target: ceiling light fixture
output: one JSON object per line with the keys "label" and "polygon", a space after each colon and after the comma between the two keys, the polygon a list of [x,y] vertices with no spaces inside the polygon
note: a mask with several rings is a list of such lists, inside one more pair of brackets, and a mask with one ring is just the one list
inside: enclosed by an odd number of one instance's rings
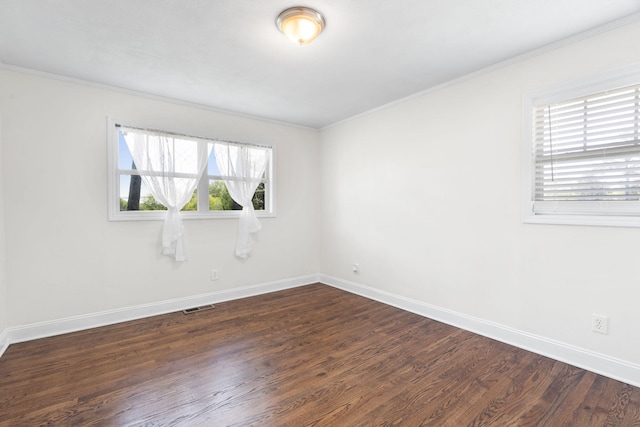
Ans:
{"label": "ceiling light fixture", "polygon": [[317,11],[307,7],[293,7],[283,11],[277,18],[276,24],[279,30],[284,34],[293,42],[300,45],[305,45],[311,43],[323,30],[325,26],[325,18]]}

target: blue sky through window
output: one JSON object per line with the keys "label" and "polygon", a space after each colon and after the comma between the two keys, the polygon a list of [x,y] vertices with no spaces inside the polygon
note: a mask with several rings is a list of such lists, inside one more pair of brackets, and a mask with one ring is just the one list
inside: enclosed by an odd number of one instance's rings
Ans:
{"label": "blue sky through window", "polygon": [[[132,169],[132,159],[131,154],[127,145],[123,134],[121,130],[118,130],[118,168],[122,170],[128,170]],[[207,172],[208,175],[221,175],[216,163],[215,152],[212,148],[208,161]],[[128,198],[129,190],[130,177],[126,175],[122,175],[119,183],[120,189],[120,197],[126,199]],[[143,183],[141,190],[141,198],[149,194],[149,193]]]}

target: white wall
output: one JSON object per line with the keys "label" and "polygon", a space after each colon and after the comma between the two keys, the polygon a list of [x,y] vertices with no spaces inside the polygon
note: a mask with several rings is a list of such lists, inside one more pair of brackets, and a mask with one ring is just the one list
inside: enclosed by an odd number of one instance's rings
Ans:
{"label": "white wall", "polygon": [[[0,113],[2,118],[5,177],[4,190],[6,233],[7,282],[10,326],[17,326],[196,295],[318,273],[317,199],[319,135],[314,131],[142,97],[131,94],[5,70],[0,72]],[[131,123],[144,123],[158,128],[184,130],[193,134],[274,145],[276,159],[277,217],[261,219],[263,229],[258,235],[253,257],[244,262],[234,257],[237,219],[185,221],[190,253],[189,262],[178,263],[160,255],[159,244],[162,221],[107,222],[107,116]],[[209,270],[219,269],[219,281],[211,282]]]}
{"label": "white wall", "polygon": [[[638,339],[640,288],[640,229],[522,224],[521,219],[521,156],[523,132],[522,106],[524,93],[531,89],[591,75],[640,62],[640,23],[635,23],[556,50],[428,93],[326,129],[321,136],[321,272],[329,276],[357,283],[532,334],[640,365],[640,343]],[[601,335],[590,332],[592,312],[610,316],[610,335]],[[352,262],[360,263],[360,274],[351,273]]]}
{"label": "white wall", "polygon": [[2,130],[1,115],[0,118],[0,352],[2,352],[3,344],[1,337],[8,326],[8,309],[7,296],[6,277],[5,273],[6,269],[5,256],[5,232],[4,209],[4,183],[3,164],[2,135]]}

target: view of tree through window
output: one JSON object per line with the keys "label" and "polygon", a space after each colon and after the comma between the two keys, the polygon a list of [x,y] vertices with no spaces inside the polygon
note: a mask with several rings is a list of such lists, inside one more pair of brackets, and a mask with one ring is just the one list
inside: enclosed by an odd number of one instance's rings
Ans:
{"label": "view of tree through window", "polygon": [[[128,198],[120,197],[120,210],[125,211],[138,210],[147,211],[166,210],[167,208],[155,199],[150,193],[140,197],[142,182],[139,175],[132,175],[130,180]],[[211,181],[209,187],[209,210],[215,211],[228,210],[240,210],[243,208],[231,198],[223,181]],[[258,187],[252,200],[253,204],[255,210],[265,210],[265,186],[262,182]],[[196,189],[189,202],[184,207],[181,211],[197,211],[198,196]]]}

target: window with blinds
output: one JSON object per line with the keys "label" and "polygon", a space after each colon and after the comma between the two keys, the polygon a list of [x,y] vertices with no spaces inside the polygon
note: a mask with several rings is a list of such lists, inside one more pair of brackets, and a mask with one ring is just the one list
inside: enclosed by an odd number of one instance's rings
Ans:
{"label": "window with blinds", "polygon": [[543,215],[548,214],[638,216],[640,212],[640,83],[561,101],[533,106],[532,195],[531,199],[533,215]]}

